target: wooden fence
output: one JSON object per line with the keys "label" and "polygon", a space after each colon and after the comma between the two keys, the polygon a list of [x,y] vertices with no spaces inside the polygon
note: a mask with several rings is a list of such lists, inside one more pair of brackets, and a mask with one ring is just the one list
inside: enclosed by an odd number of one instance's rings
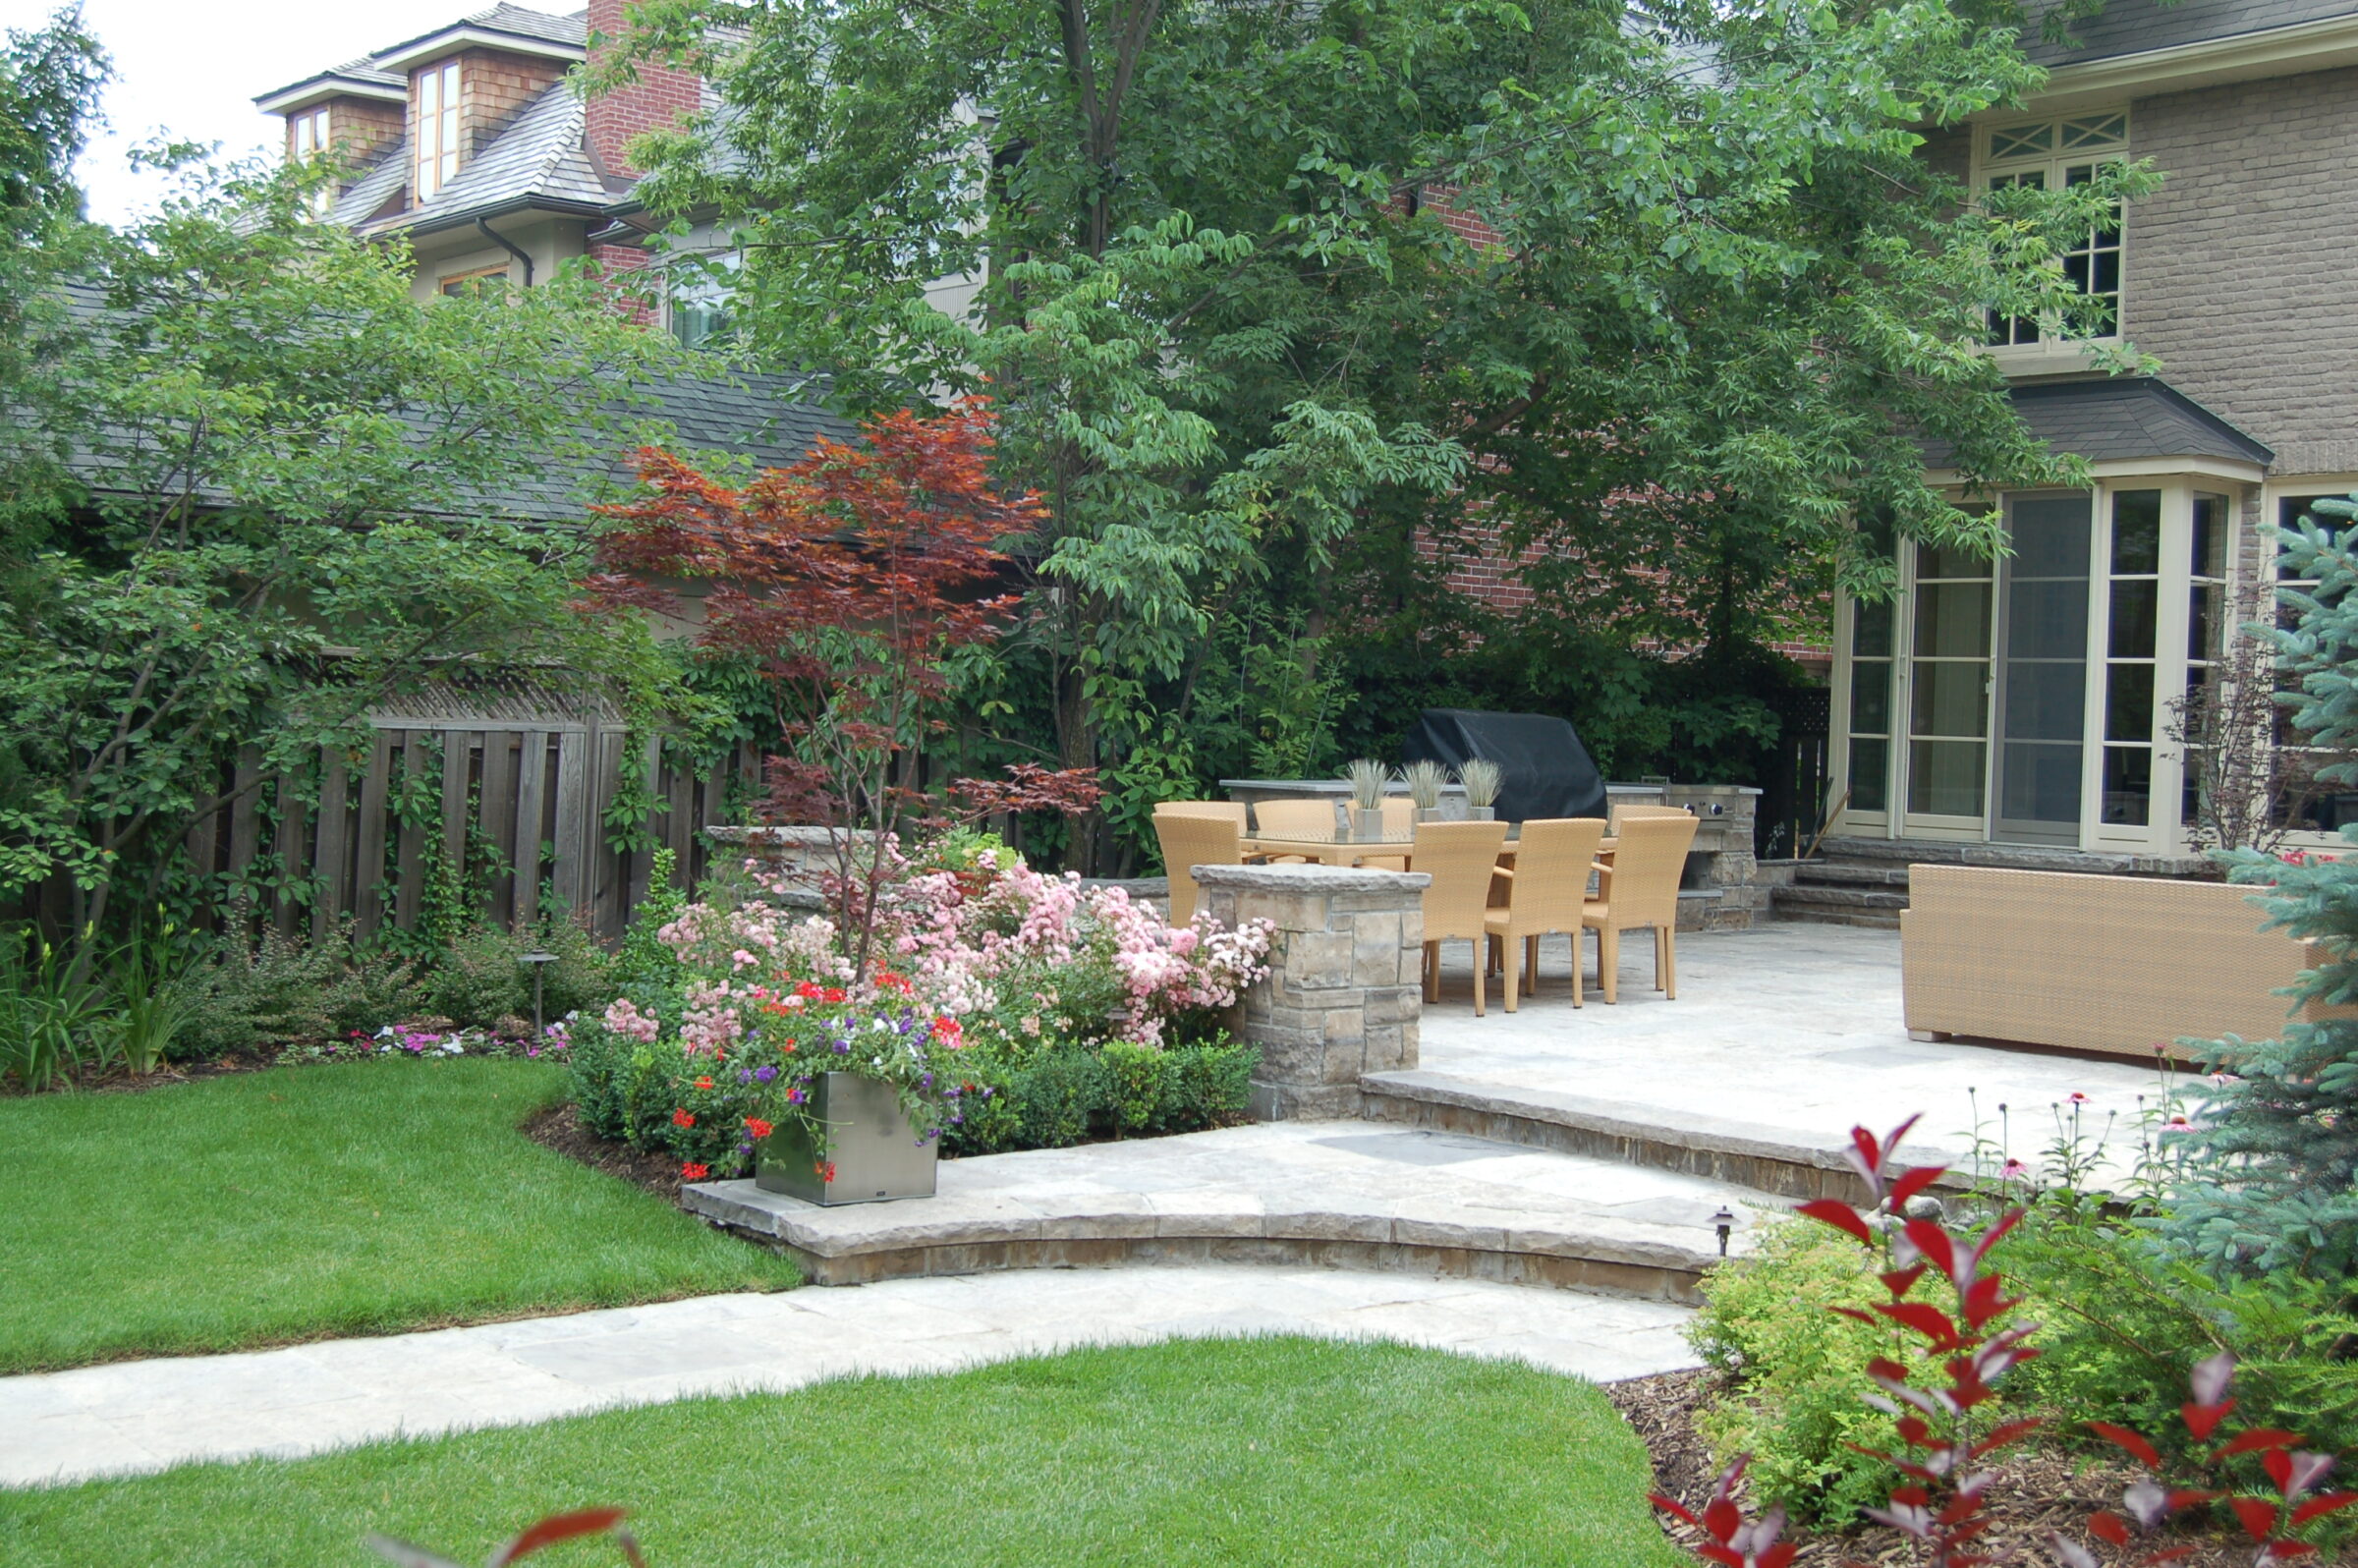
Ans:
{"label": "wooden fence", "polygon": [[758,759],[747,747],[707,773],[671,764],[660,747],[591,713],[545,710],[518,714],[503,704],[491,712],[378,715],[365,756],[354,762],[339,752],[322,753],[313,774],[257,781],[259,756],[250,752],[224,767],[233,804],[192,828],[187,843],[192,865],[225,900],[246,889],[254,915],[288,934],[322,934],[347,916],[365,937],[387,925],[415,928],[438,868],[451,868],[475,910],[503,925],[535,915],[547,900],[587,915],[601,936],[616,937],[647,890],[654,849],[668,846],[678,857],[676,883],[686,887],[706,869],[705,825],[736,820],[758,781]]}

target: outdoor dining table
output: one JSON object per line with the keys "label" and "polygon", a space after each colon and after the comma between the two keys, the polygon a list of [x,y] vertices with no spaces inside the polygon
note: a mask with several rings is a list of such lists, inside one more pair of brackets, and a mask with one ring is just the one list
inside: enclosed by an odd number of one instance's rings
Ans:
{"label": "outdoor dining table", "polygon": [[[1257,834],[1240,839],[1240,850],[1247,856],[1294,856],[1328,866],[1353,867],[1366,858],[1410,860],[1414,846],[1413,835],[1375,840],[1319,838]],[[1515,841],[1510,838],[1498,857],[1501,865],[1512,868],[1516,857]],[[1609,860],[1618,841],[1611,836],[1600,841],[1599,856]]]}

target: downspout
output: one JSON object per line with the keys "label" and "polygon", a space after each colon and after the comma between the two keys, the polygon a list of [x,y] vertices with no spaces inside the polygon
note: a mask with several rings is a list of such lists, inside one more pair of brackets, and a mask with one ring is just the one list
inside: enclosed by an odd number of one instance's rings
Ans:
{"label": "downspout", "polygon": [[477,218],[475,224],[482,234],[502,248],[523,266],[523,285],[528,289],[533,286],[534,269],[531,255],[491,228],[485,219]]}

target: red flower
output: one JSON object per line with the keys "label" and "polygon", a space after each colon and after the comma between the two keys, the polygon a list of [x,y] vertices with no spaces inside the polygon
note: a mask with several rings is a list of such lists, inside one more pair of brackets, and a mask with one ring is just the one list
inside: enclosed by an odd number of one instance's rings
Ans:
{"label": "red flower", "polygon": [[831,1184],[836,1180],[836,1167],[833,1161],[828,1161],[819,1167],[819,1173],[824,1181]]}
{"label": "red flower", "polygon": [[828,1003],[840,1003],[846,1000],[847,993],[840,987],[829,987],[824,990],[821,999]]}
{"label": "red flower", "polygon": [[933,1023],[930,1032],[934,1037],[954,1047],[962,1045],[962,1026],[957,1019],[945,1016],[937,1018]]}
{"label": "red flower", "polygon": [[700,1090],[711,1090],[714,1086],[714,1081],[708,1076],[702,1076],[695,1080],[694,1087]]}
{"label": "red flower", "polygon": [[795,1051],[797,1046],[797,1041],[791,1037],[783,1041],[781,1049],[785,1053],[791,1053]]}
{"label": "red flower", "polygon": [[820,999],[823,995],[822,989],[814,982],[806,980],[796,985],[796,994],[806,999]]}
{"label": "red flower", "polygon": [[757,1140],[768,1138],[773,1130],[772,1123],[759,1118],[750,1117],[745,1119],[744,1125],[751,1136]]}
{"label": "red flower", "polygon": [[674,1125],[684,1128],[691,1128],[696,1125],[696,1117],[683,1107],[674,1109],[671,1119]]}
{"label": "red flower", "polygon": [[682,1165],[681,1174],[683,1181],[701,1181],[708,1176],[708,1167],[702,1163],[689,1162]]}

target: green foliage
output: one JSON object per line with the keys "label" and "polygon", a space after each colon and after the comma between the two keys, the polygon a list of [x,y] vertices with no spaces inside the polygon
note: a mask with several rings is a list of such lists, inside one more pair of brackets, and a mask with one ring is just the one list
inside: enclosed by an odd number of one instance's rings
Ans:
{"label": "green foliage", "polygon": [[656,933],[676,920],[688,904],[688,895],[674,884],[677,876],[676,854],[667,847],[654,850],[649,871],[648,893],[631,912],[624,935],[611,963],[610,980],[613,992],[651,1001],[659,1012],[680,986],[681,966],[671,949],[659,940]]}
{"label": "green foliage", "polygon": [[0,1081],[13,1080],[26,1089],[40,1090],[56,1084],[94,1055],[91,1034],[102,1018],[103,993],[98,985],[74,972],[65,954],[32,931],[0,931]]}
{"label": "green foliage", "polygon": [[1888,1466],[1846,1445],[1887,1449],[1895,1442],[1891,1419],[1863,1402],[1875,1389],[1864,1372],[1869,1359],[1893,1352],[1896,1335],[1831,1314],[1833,1306],[1868,1308],[1887,1297],[1875,1277],[1873,1258],[1828,1226],[1785,1216],[1761,1227],[1754,1255],[1714,1266],[1705,1281],[1706,1304],[1688,1330],[1690,1342],[1708,1366],[1727,1382],[1727,1395],[1701,1415],[1698,1424],[1719,1463],[1750,1453],[1752,1483],[1763,1501],[1782,1505],[1801,1521],[1836,1527],[1850,1523],[1861,1507],[1884,1504]]}
{"label": "green foliage", "polygon": [[2066,1412],[2074,1422],[2105,1421],[2182,1446],[2177,1413],[2185,1395],[2186,1370],[2224,1349],[2235,1354],[2238,1396],[2256,1424],[2298,1430],[2312,1446],[2335,1451],[2358,1443],[2358,1363],[2348,1352],[2358,1338],[2358,1312],[2346,1282],[2285,1270],[2221,1281],[2159,1242],[2151,1227],[2108,1215],[2098,1203],[2059,1193],[2042,1199],[1993,1254],[1993,1263],[2031,1297],[2042,1356],[2021,1368],[2007,1395],[2029,1406]]}
{"label": "green foliage", "polygon": [[[2214,1063],[2235,1076],[2213,1091],[2188,1141],[2188,1173],[2173,1195],[2172,1236],[2216,1270],[2252,1274],[2287,1271],[2345,1279],[2358,1274],[2358,1020],[2292,1022],[2273,1040],[2225,1039],[2211,1046]],[[2275,643],[2280,670],[2297,678],[2300,696],[2293,723],[2321,748],[2347,748],[2358,736],[2358,528],[2330,529],[2358,519],[2358,499],[2319,501],[2297,531],[2279,531],[2286,575],[2317,580],[2315,588],[2279,590],[2298,622],[2290,630],[2263,624],[2250,630]],[[2358,1000],[2358,860],[2270,856],[2247,850],[2218,854],[2237,883],[2273,889],[2259,898],[2272,925],[2320,945],[2321,961],[2294,990],[2295,1005],[2342,1006]],[[2358,763],[2322,768],[2320,776],[2345,786],[2358,783]],[[2358,827],[2344,827],[2342,837],[2358,845]]]}
{"label": "green foliage", "polygon": [[[229,761],[242,745],[262,781],[286,775],[315,787],[322,750],[361,751],[368,709],[438,685],[514,673],[597,687],[633,716],[689,700],[675,686],[675,662],[636,621],[590,622],[571,605],[588,539],[578,532],[521,530],[488,515],[479,498],[552,472],[597,475],[641,427],[638,387],[673,362],[665,340],[623,319],[595,280],[570,273],[531,290],[417,302],[404,252],[313,220],[309,198],[326,168],[217,167],[181,148],[162,155],[182,182],[155,213],[120,234],[83,224],[63,199],[48,203],[39,277],[9,277],[8,302],[48,321],[37,365],[13,378],[0,351],[0,426],[34,425],[38,440],[0,440],[0,897],[55,877],[69,881],[77,942],[112,945],[123,923],[109,911],[118,890],[218,905],[230,889],[197,884],[181,852],[188,826],[233,802]],[[432,779],[403,774],[396,808],[431,819]],[[0,76],[23,84],[33,44],[21,40]],[[58,478],[69,450],[82,484]]]}
{"label": "green foliage", "polygon": [[348,925],[332,937],[312,942],[266,930],[256,938],[226,936],[213,953],[192,968],[182,981],[189,1011],[176,1038],[183,1059],[203,1060],[289,1044],[340,1041],[356,1032],[367,1033],[418,1009],[423,997],[415,963],[380,948],[355,947]]}
{"label": "green foliage", "polygon": [[960,1068],[982,1093],[967,1095],[962,1104],[963,1122],[945,1133],[944,1151],[956,1154],[987,1153],[1016,1148],[1068,1147],[1090,1138],[1188,1132],[1233,1123],[1246,1112],[1259,1048],[1218,1036],[1198,1042],[1158,1047],[1116,1041],[1095,1046],[1056,1044],[1019,1052],[970,1046]]}
{"label": "green foliage", "polygon": [[[1671,681],[1556,657],[1592,644],[1627,663],[1648,647],[1755,648],[1817,619],[1836,572],[1862,583],[1882,570],[1853,541],[1853,518],[1888,514],[1905,533],[1994,552],[1996,529],[1925,484],[1917,437],[1945,439],[1978,489],[2081,478],[2026,434],[1983,347],[1989,308],[2093,324],[2054,259],[2118,198],[2152,189],[2150,170],[2107,163],[2090,187],[1979,196],[1920,158],[1926,132],[2015,101],[2042,79],[2021,51],[2016,11],[1916,0],[1838,19],[1802,0],[1650,9],[1386,0],[1342,7],[1150,7],[1137,0],[995,0],[912,10],[891,0],[793,0],[760,8],[663,0],[634,10],[644,54],[707,51],[721,103],[690,131],[640,142],[657,211],[728,214],[748,242],[728,270],[744,348],[769,363],[826,369],[851,408],[987,387],[1000,420],[997,464],[1052,511],[1028,569],[1030,624],[1004,646],[997,745],[1106,770],[1111,820],[1143,850],[1147,807],[1234,769],[1317,774],[1357,751],[1334,661],[1352,641],[1388,640],[1421,672],[1457,645],[1430,549],[1537,547],[1560,565],[1532,584],[1569,630],[1533,637],[1502,706],[1548,707],[1539,689]],[[1725,777],[1770,728],[1763,708],[1702,681],[1661,730],[1607,738],[1615,755],[1652,760],[1698,749]],[[1420,201],[1438,190],[1499,237],[1480,245]],[[972,310],[945,314],[927,289],[952,273],[979,280]]]}

